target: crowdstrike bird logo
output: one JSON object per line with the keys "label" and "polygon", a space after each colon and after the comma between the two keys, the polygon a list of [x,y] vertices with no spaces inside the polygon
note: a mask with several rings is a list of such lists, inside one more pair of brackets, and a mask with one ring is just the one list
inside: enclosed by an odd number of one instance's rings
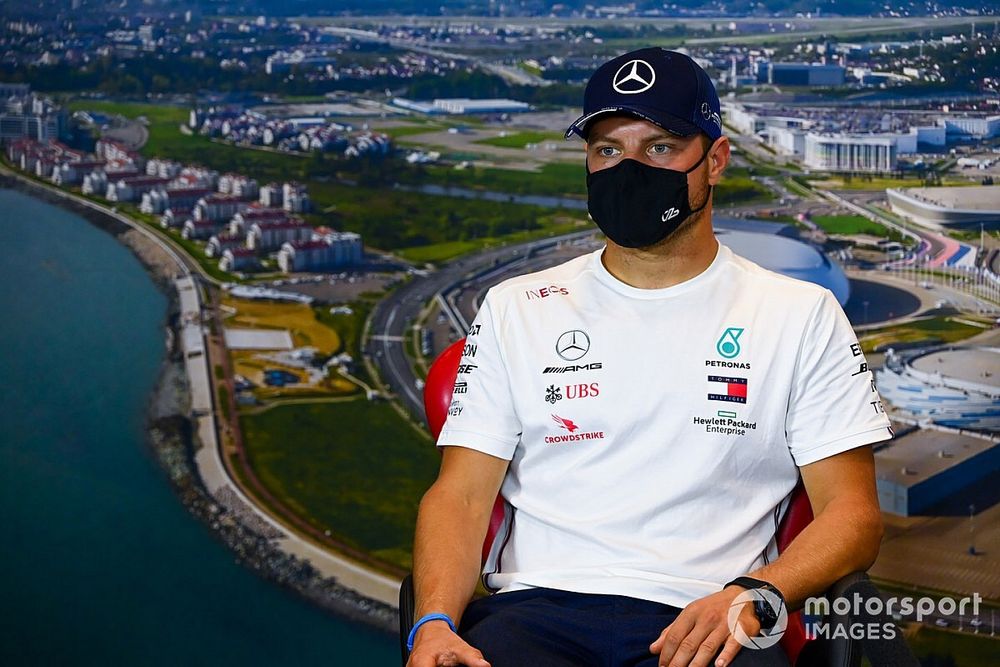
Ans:
{"label": "crowdstrike bird logo", "polygon": [[556,347],[557,354],[563,359],[567,361],[576,361],[586,355],[589,350],[590,342],[588,335],[581,330],[572,330],[563,333],[557,340]]}
{"label": "crowdstrike bird logo", "polygon": [[662,222],[666,222],[677,216],[681,212],[676,208],[672,207],[664,211],[661,217]]}
{"label": "crowdstrike bird logo", "polygon": [[627,95],[642,93],[650,89],[655,82],[655,71],[649,63],[640,59],[635,59],[627,62],[620,67],[613,78],[613,87],[616,92]]}
{"label": "crowdstrike bird logo", "polygon": [[579,429],[579,426],[570,420],[558,416],[553,413],[552,419],[562,428],[572,433]]}

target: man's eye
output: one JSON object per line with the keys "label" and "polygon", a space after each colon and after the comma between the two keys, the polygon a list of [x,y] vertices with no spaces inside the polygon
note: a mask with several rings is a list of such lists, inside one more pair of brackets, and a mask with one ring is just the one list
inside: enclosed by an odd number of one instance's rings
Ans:
{"label": "man's eye", "polygon": [[614,147],[606,146],[598,149],[598,154],[602,157],[614,157],[617,151]]}
{"label": "man's eye", "polygon": [[651,153],[660,155],[667,154],[671,149],[670,145],[662,144],[656,144],[650,147],[650,151]]}

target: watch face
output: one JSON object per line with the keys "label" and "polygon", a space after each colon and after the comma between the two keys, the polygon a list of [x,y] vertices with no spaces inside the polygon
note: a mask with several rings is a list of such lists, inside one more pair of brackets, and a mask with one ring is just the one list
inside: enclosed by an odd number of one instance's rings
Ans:
{"label": "watch face", "polygon": [[754,600],[754,610],[757,618],[762,630],[766,631],[772,629],[778,620],[778,615],[765,600]]}

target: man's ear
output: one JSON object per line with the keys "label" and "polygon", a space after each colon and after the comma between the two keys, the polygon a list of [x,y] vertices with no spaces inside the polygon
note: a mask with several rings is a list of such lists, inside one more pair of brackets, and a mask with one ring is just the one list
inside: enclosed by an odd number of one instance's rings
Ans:
{"label": "man's ear", "polygon": [[728,166],[731,155],[731,149],[728,137],[723,135],[716,141],[714,146],[710,149],[709,162],[709,183],[714,186],[718,184],[725,169]]}

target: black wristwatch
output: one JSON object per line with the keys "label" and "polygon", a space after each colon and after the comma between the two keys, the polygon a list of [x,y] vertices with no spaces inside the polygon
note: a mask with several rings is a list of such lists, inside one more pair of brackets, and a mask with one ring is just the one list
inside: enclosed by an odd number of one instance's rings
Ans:
{"label": "black wristwatch", "polygon": [[780,604],[776,610],[765,599],[756,599],[753,604],[755,614],[763,631],[771,630],[777,622],[780,612],[785,606],[785,599],[781,592],[771,583],[761,580],[746,576],[741,576],[725,584],[724,588],[734,584],[748,590],[765,590],[774,595],[780,600]]}

